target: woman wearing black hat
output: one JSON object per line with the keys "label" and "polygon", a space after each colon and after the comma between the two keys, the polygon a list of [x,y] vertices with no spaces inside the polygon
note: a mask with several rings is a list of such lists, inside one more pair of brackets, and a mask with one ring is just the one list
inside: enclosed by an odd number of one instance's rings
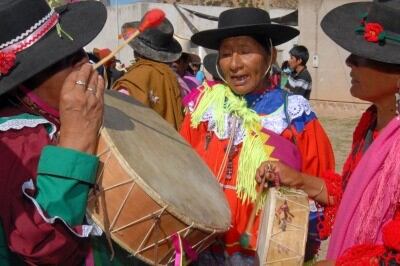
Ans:
{"label": "woman wearing black hat", "polygon": [[[235,265],[253,265],[259,226],[258,215],[251,231],[247,232],[250,214],[255,207],[254,203],[257,197],[255,177],[257,168],[265,158],[272,158],[284,161],[305,172],[319,174],[326,170],[334,168],[334,160],[330,142],[307,102],[303,97],[289,94],[278,87],[271,84],[269,77],[270,69],[276,55],[274,46],[288,41],[298,35],[298,31],[293,28],[277,24],[271,24],[267,11],[255,8],[237,8],[222,12],[219,17],[218,29],[208,30],[197,33],[192,36],[192,42],[207,48],[219,50],[218,62],[220,69],[219,77],[226,82],[211,87],[206,84],[192,113],[185,118],[181,133],[195,149],[212,170],[223,188],[231,207],[232,217],[232,226],[223,239],[224,246],[220,253],[212,248],[214,256],[202,255],[206,259],[218,258],[223,261],[224,250],[229,256],[229,262]],[[249,241],[240,241],[243,234],[250,234]],[[318,187],[313,195],[318,196]],[[316,253],[317,246],[311,253]],[[265,193],[261,198],[265,200]]]}
{"label": "woman wearing black hat", "polygon": [[[400,259],[400,130],[400,30],[400,0],[375,1],[371,2],[350,3],[333,9],[323,18],[321,25],[326,34],[336,43],[351,53],[345,62],[351,69],[351,94],[355,97],[373,103],[362,116],[354,132],[352,149],[344,166],[342,175],[330,173],[326,183],[319,200],[333,203],[332,207],[327,209],[330,213],[321,225],[322,232],[328,233],[332,230],[327,256],[328,261],[320,262],[319,265],[400,265]],[[275,171],[280,174],[283,183],[290,185],[308,186],[308,181],[325,184],[322,179],[299,173],[281,164],[272,163],[275,167]],[[259,176],[263,174],[264,169],[260,168]]]}
{"label": "woman wearing black hat", "polygon": [[13,255],[6,257],[2,256],[0,265],[18,265],[17,260],[32,265],[82,265],[88,253],[88,235],[97,231],[95,226],[86,224],[84,220],[88,190],[95,180],[98,160],[94,154],[98,138],[98,132],[102,122],[104,81],[92,68],[82,47],[89,43],[101,30],[106,20],[106,10],[100,2],[84,2],[67,5],[56,9],[51,9],[45,0],[5,0],[0,3],[1,28],[0,33],[0,132],[1,145],[0,160],[0,217],[4,234],[7,244],[1,246],[0,254],[5,254],[5,249],[9,248]]}

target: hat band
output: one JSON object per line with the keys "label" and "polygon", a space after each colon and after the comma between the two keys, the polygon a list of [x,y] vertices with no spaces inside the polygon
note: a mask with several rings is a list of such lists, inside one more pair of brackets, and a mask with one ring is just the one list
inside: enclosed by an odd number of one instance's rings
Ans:
{"label": "hat band", "polygon": [[9,53],[17,53],[21,51],[26,49],[34,44],[39,40],[47,33],[58,23],[59,19],[59,14],[52,10],[51,9],[50,13],[36,23],[29,29],[23,33],[12,40],[7,42],[0,45],[0,52]]}

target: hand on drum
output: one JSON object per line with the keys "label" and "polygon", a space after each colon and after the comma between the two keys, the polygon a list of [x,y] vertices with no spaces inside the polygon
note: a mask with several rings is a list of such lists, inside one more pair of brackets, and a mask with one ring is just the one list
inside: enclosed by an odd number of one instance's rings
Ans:
{"label": "hand on drum", "polygon": [[266,187],[271,186],[271,183],[277,185],[277,183],[289,187],[298,188],[302,186],[303,181],[301,173],[282,163],[278,161],[264,161],[257,170],[256,175],[256,182],[261,183],[265,175],[266,181],[265,185]]}
{"label": "hand on drum", "polygon": [[75,69],[68,75],[63,84],[60,95],[60,102],[59,106],[61,127],[60,132],[59,146],[75,149],[84,152],[94,154],[97,145],[98,135],[103,120],[104,98],[104,88],[105,86],[103,78],[93,69],[91,64],[86,63],[80,67]]}

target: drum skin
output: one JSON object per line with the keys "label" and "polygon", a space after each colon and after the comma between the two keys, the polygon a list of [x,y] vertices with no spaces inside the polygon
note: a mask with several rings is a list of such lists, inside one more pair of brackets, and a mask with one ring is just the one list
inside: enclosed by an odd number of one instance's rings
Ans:
{"label": "drum skin", "polygon": [[215,178],[207,166],[184,139],[165,121],[155,112],[129,97],[116,92],[107,92],[105,96],[105,117],[97,151],[101,164],[98,171],[97,184],[89,196],[88,207],[88,214],[113,240],[133,255],[150,264],[164,265],[173,263],[175,250],[171,240],[174,235],[179,234],[183,240],[183,246],[190,246],[198,252],[209,246],[217,235],[228,230],[231,217],[229,206],[221,189]]}
{"label": "drum skin", "polygon": [[[302,266],[304,262],[304,257],[308,230],[309,210],[309,202],[307,194],[300,190],[284,188],[278,190],[274,188],[269,188],[268,195],[262,213],[257,248],[257,252],[260,263],[258,265],[279,266]],[[285,214],[283,210],[286,205],[287,220]]]}

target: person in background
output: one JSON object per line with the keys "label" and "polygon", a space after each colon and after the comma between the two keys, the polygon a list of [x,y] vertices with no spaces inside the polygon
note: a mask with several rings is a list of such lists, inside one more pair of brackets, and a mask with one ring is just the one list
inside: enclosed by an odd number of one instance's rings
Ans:
{"label": "person in background", "polygon": [[[117,69],[117,63],[119,63],[117,59],[116,59],[114,55],[110,60],[105,63],[103,67],[104,67],[105,71],[104,70],[103,76],[106,82],[106,89],[111,89],[116,80],[123,76],[125,72]],[[111,54],[111,50],[107,48],[102,49],[94,48],[93,51],[93,55],[97,57],[99,61],[100,60],[101,60],[110,54]]]}
{"label": "person in background", "polygon": [[286,89],[294,94],[301,95],[305,98],[309,100],[310,98],[312,86],[312,79],[306,65],[309,58],[309,54],[308,50],[305,46],[299,45],[295,45],[289,52],[290,58],[288,61],[289,66],[292,71],[288,78],[286,85]]}
{"label": "person in background", "polygon": [[[203,64],[205,71],[205,81],[203,82],[206,82],[208,86],[212,86],[217,84],[218,83],[222,83],[222,81],[218,75],[217,67],[218,53],[210,53],[205,56],[203,60]],[[182,103],[185,109],[185,113],[192,111],[196,103],[201,92],[201,87],[198,87],[194,89],[182,99]]]}
{"label": "person in background", "polygon": [[286,60],[282,63],[281,68],[280,86],[283,90],[284,88],[285,90],[288,79],[288,78],[291,73],[291,69],[290,68],[287,60]]}
{"label": "person in background", "polygon": [[[136,62],[128,68],[127,72],[113,84],[113,89],[127,94],[147,106],[153,109],[176,129],[179,129],[183,119],[183,114],[181,100],[181,93],[179,84],[176,75],[170,67],[169,64],[179,59],[182,53],[182,49],[180,45],[173,37],[174,29],[170,21],[166,18],[158,27],[150,29],[142,33],[129,44],[134,51]],[[122,34],[128,34],[139,25],[139,21],[125,23],[122,27]]]}
{"label": "person in background", "polygon": [[171,67],[175,72],[177,74],[179,83],[181,87],[181,95],[182,99],[194,89],[198,87],[200,83],[197,80],[195,76],[191,71],[191,69],[189,66],[193,57],[198,55],[192,54],[192,47],[193,45],[190,40],[182,38],[176,35],[175,34],[175,39],[179,42],[182,48],[182,54],[180,58],[171,64]]}

